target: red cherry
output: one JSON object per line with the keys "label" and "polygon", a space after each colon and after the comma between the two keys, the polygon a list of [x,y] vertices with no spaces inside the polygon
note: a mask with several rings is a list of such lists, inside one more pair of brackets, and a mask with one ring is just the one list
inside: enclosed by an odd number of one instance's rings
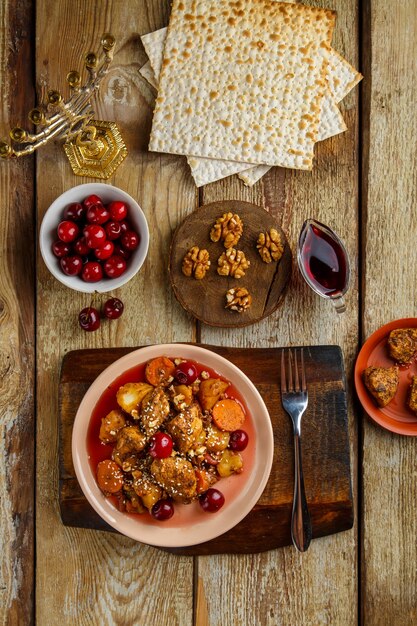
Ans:
{"label": "red cherry", "polygon": [[128,211],[128,206],[125,202],[121,201],[114,201],[108,204],[107,208],[110,213],[112,220],[119,221],[123,220],[127,217]]}
{"label": "red cherry", "polygon": [[132,228],[130,224],[127,220],[122,220],[121,222],[120,220],[120,226],[123,234],[124,233],[128,231],[133,229]]}
{"label": "red cherry", "polygon": [[117,319],[123,314],[124,306],[121,300],[117,298],[111,298],[107,300],[103,306],[103,315],[109,319]]}
{"label": "red cherry", "polygon": [[80,237],[80,238],[76,240],[74,244],[74,248],[75,252],[81,256],[85,256],[89,254],[90,250],[90,249],[87,244],[85,237]]}
{"label": "red cherry", "polygon": [[103,246],[107,240],[106,239],[106,233],[103,227],[99,225],[95,224],[89,224],[85,226],[83,233],[86,240],[87,245],[91,248],[98,248]]}
{"label": "red cherry", "polygon": [[60,263],[61,268],[66,275],[73,276],[78,275],[82,271],[83,265],[82,258],[78,255],[72,255],[61,258]]}
{"label": "red cherry", "polygon": [[205,512],[215,512],[219,510],[224,504],[225,500],[224,496],[218,489],[210,488],[199,498],[199,502],[201,506]]}
{"label": "red cherry", "polygon": [[60,222],[57,229],[57,233],[60,240],[67,243],[71,242],[75,240],[79,233],[79,228],[76,223],[70,220],[65,220]]}
{"label": "red cherry", "polygon": [[110,214],[108,210],[102,205],[98,204],[89,207],[87,211],[86,216],[87,222],[97,224],[103,224],[109,220]]}
{"label": "red cherry", "polygon": [[114,250],[114,244],[110,241],[106,241],[103,246],[94,250],[94,253],[97,259],[101,260],[105,260],[107,259],[113,254]]}
{"label": "red cherry", "polygon": [[121,257],[122,258],[126,261],[130,258],[131,255],[129,251],[125,250],[122,246],[116,243],[114,245],[114,254]]}
{"label": "red cherry", "polygon": [[161,521],[165,521],[169,519],[173,516],[174,512],[174,508],[171,500],[165,499],[167,500],[160,500],[153,506],[151,510],[151,514],[156,520]]}
{"label": "red cherry", "polygon": [[124,248],[129,251],[132,251],[138,248],[140,242],[139,235],[134,231],[127,231],[122,235],[121,239],[121,243]]}
{"label": "red cherry", "polygon": [[100,197],[94,194],[92,194],[84,199],[83,203],[84,207],[88,210],[92,205],[99,204],[103,204],[103,203]]}
{"label": "red cherry", "polygon": [[112,220],[107,223],[105,227],[107,238],[112,241],[117,239],[121,236],[122,232],[121,223],[116,221]]}
{"label": "red cherry", "polygon": [[191,362],[185,361],[187,362],[180,363],[177,367],[174,375],[178,383],[187,385],[193,383],[197,379],[198,373],[196,366]]}
{"label": "red cherry", "polygon": [[78,203],[72,203],[67,206],[64,211],[64,216],[65,220],[71,220],[76,222],[82,220],[85,215],[85,209],[82,204],[77,202]]}
{"label": "red cherry", "polygon": [[247,446],[249,441],[249,437],[245,430],[237,430],[230,433],[229,447],[234,451],[243,451]]}
{"label": "red cherry", "polygon": [[104,263],[104,271],[106,275],[110,278],[116,278],[122,275],[126,269],[126,262],[121,256],[114,255],[107,259]]}
{"label": "red cherry", "polygon": [[149,453],[152,457],[161,459],[169,457],[171,454],[173,446],[173,442],[171,437],[167,433],[157,432],[151,439],[149,449]]}
{"label": "red cherry", "polygon": [[101,265],[96,261],[89,261],[82,267],[82,273],[81,278],[86,282],[97,282],[103,278],[103,271]]}
{"label": "red cherry", "polygon": [[52,251],[54,255],[58,258],[61,258],[69,255],[71,251],[71,246],[67,243],[64,242],[60,240],[56,240],[52,245]]}
{"label": "red cherry", "polygon": [[100,326],[100,319],[99,312],[94,307],[88,307],[81,310],[79,314],[79,323],[82,329],[86,331],[91,332],[97,330]]}

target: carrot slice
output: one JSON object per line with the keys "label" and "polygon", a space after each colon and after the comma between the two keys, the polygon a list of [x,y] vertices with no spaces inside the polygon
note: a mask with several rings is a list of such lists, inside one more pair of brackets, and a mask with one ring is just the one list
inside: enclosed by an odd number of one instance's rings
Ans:
{"label": "carrot slice", "polygon": [[151,385],[155,386],[167,384],[173,376],[176,368],[175,364],[169,359],[165,357],[158,357],[146,363],[145,376],[147,380]]}
{"label": "carrot slice", "polygon": [[97,467],[97,480],[100,488],[104,494],[114,494],[121,490],[123,483],[123,473],[119,467],[114,461],[107,459],[99,463]]}
{"label": "carrot slice", "polygon": [[201,494],[208,490],[213,482],[212,475],[208,471],[203,469],[195,468],[195,473],[197,481],[197,494]]}
{"label": "carrot slice", "polygon": [[212,410],[213,421],[218,428],[223,431],[232,432],[240,428],[243,424],[245,420],[245,415],[240,405],[234,399],[224,399],[217,402],[214,406]]}

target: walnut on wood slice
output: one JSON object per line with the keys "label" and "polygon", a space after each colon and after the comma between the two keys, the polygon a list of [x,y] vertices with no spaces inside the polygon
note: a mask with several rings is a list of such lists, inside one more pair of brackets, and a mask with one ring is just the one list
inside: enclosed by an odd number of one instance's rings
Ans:
{"label": "walnut on wood slice", "polygon": [[250,307],[252,303],[252,297],[247,289],[243,287],[236,287],[229,289],[226,293],[226,304],[225,308],[242,313]]}
{"label": "walnut on wood slice", "polygon": [[283,254],[284,248],[284,244],[281,239],[280,233],[276,229],[272,228],[267,232],[260,232],[257,242],[257,248],[262,259],[266,263],[270,263],[273,261],[279,261]]}
{"label": "walnut on wood slice", "polygon": [[210,232],[210,238],[214,243],[222,240],[225,248],[228,249],[235,246],[238,242],[243,232],[243,223],[241,219],[238,215],[230,212],[224,214],[217,219]]}
{"label": "walnut on wood slice", "polygon": [[184,257],[182,264],[182,271],[185,276],[189,277],[194,276],[195,279],[200,280],[205,276],[210,266],[209,254],[207,250],[201,249],[197,246],[193,246]]}
{"label": "walnut on wood slice", "polygon": [[238,279],[245,275],[245,271],[250,267],[250,261],[247,260],[244,252],[240,250],[236,250],[235,248],[230,248],[221,254],[218,260],[217,274],[224,276],[230,276]]}

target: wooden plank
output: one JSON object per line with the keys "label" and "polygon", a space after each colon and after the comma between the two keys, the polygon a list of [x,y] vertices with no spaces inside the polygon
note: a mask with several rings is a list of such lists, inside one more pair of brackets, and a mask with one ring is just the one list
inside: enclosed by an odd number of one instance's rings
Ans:
{"label": "wooden plank", "polygon": [[[37,584],[36,597],[38,624],[155,624],[159,623],[186,624],[192,620],[193,563],[191,559],[170,555],[117,536],[94,531],[64,528],[60,519],[58,507],[58,424],[57,420],[59,368],[63,356],[69,349],[110,346],[128,346],[175,340],[193,340],[194,328],[182,310],[174,304],[167,273],[169,243],[171,232],[188,211],[196,206],[196,193],[183,159],[146,154],[153,105],[154,93],[137,71],[146,60],[138,35],[166,24],[169,7],[168,1],[101,1],[63,0],[57,3],[46,0],[37,0],[37,77],[46,79],[51,87],[62,87],[68,70],[74,68],[81,69],[84,52],[98,50],[101,33],[111,31],[118,39],[114,63],[103,85],[97,109],[98,118],[117,120],[129,151],[127,159],[109,182],[124,189],[139,201],[148,219],[151,237],[149,256],[142,271],[127,285],[115,293],[125,302],[125,313],[118,322],[105,324],[95,333],[83,333],[78,327],[77,316],[80,309],[89,304],[88,297],[64,288],[49,274],[39,258],[38,291],[38,419],[37,486]],[[38,214],[40,219],[53,199],[71,186],[90,181],[73,176],[58,142],[42,150],[38,156],[37,178],[38,192]]]}
{"label": "wooden plank", "polygon": [[[0,623],[5,624],[29,624],[33,622],[34,548],[34,236],[34,159],[29,157],[18,161],[0,162],[0,306],[0,455],[2,469],[0,479]],[[0,4],[0,78],[1,92],[0,115],[0,138],[7,137],[10,128],[24,124],[34,99],[32,69],[33,45],[32,2],[28,0],[5,1]]]}
{"label": "wooden plank", "polygon": [[[205,188],[202,197],[203,203],[234,198],[255,202],[271,210],[282,226],[294,251],[303,220],[314,217],[334,228],[345,242],[352,262],[353,276],[347,300],[348,312],[338,318],[329,303],[315,296],[307,287],[295,268],[283,306],[270,317],[260,323],[233,333],[201,326],[201,341],[218,345],[255,346],[292,345],[307,342],[314,344],[336,343],[342,346],[348,372],[352,366],[357,347],[358,283],[356,268],[358,239],[357,216],[358,190],[358,95],[356,90],[347,97],[341,107],[349,130],[342,135],[325,142],[318,147],[316,164],[313,173],[274,169],[250,191],[234,177]],[[357,578],[356,541],[357,531],[353,531],[313,541],[307,553],[300,556],[293,547],[254,556],[211,557],[198,560],[199,592],[205,600],[210,625],[242,623],[247,624],[330,624],[346,626],[357,622]],[[354,65],[358,65],[357,6],[353,0],[322,1],[313,3],[336,9],[338,13],[334,42],[334,47]],[[350,399],[350,435],[353,473],[356,478],[357,441],[356,428]]]}
{"label": "wooden plank", "polygon": [[[347,424],[346,384],[342,353],[337,346],[315,346],[304,349],[306,374],[309,381],[309,420],[305,423],[303,453],[306,488],[310,494],[310,510],[314,538],[350,529],[353,523],[353,509]],[[234,528],[212,541],[194,546],[169,550],[177,554],[200,555],[223,553],[252,553],[265,551],[291,544],[290,525],[294,482],[292,429],[288,417],[281,406],[279,385],[280,375],[281,350],[257,348],[223,348],[218,346],[213,350],[240,368],[255,384],[264,400],[270,415],[274,433],[274,464],[264,493],[257,506]],[[78,486],[73,465],[71,449],[72,427],[77,410],[88,386],[107,366],[130,349],[113,349],[72,351],[65,356],[61,370],[59,389],[60,459],[60,508],[63,522],[70,526],[113,530],[91,507]]]}
{"label": "wooden plank", "polygon": [[[383,324],[393,319],[415,316],[417,304],[415,270],[417,263],[416,238],[417,234],[416,201],[416,184],[417,154],[415,137],[417,133],[415,73],[417,17],[415,1],[409,0],[399,3],[389,3],[384,0],[374,0],[365,4],[364,37],[364,72],[373,78],[364,83],[364,176],[363,263],[364,289],[362,313],[363,335],[364,339]],[[416,590],[417,586],[417,522],[415,511],[417,496],[416,469],[417,439],[390,434],[363,417],[363,461],[362,616],[365,624],[415,624],[417,620]]]}

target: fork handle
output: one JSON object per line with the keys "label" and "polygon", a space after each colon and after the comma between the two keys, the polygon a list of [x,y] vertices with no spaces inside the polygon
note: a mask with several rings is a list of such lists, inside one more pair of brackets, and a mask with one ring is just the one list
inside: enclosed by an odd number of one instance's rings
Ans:
{"label": "fork handle", "polygon": [[295,470],[294,494],[293,503],[291,527],[291,534],[293,543],[298,550],[302,552],[306,551],[309,546],[312,536],[312,530],[310,516],[307,504],[305,493],[301,453],[301,438],[299,433],[294,433]]}

